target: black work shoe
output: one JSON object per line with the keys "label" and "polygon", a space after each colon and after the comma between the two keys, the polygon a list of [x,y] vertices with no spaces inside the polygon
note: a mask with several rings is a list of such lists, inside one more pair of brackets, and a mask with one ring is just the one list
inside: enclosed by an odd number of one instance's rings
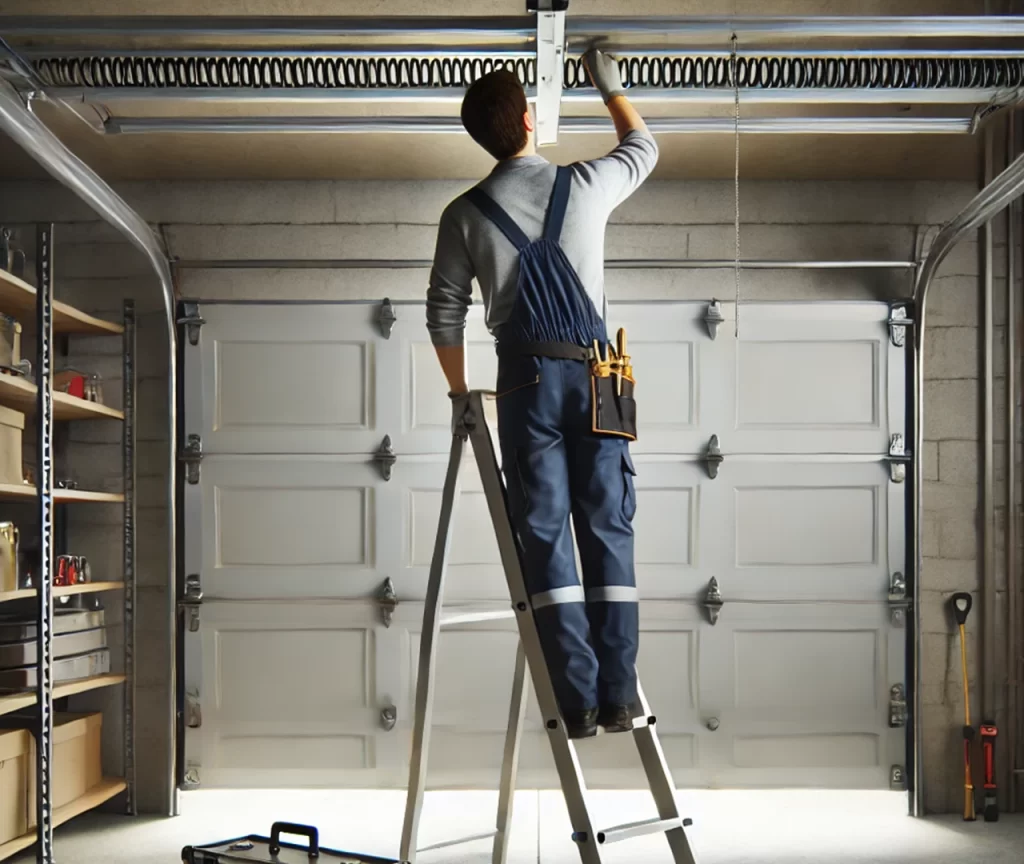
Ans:
{"label": "black work shoe", "polygon": [[641,706],[636,702],[628,704],[611,704],[603,706],[599,710],[597,722],[608,733],[633,731],[633,719],[642,716]]}
{"label": "black work shoe", "polygon": [[592,737],[597,734],[597,725],[598,709],[583,709],[573,711],[563,712],[563,718],[568,738],[573,739],[578,739]]}

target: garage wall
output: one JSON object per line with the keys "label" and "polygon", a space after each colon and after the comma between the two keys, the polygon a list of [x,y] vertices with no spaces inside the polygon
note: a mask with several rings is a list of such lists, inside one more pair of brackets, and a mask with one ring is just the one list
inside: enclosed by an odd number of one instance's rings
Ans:
{"label": "garage wall", "polygon": [[[946,262],[932,293],[927,378],[924,620],[927,798],[929,811],[958,810],[962,798],[957,741],[962,714],[957,649],[943,603],[952,591],[979,588],[978,465],[980,425],[978,248],[966,242]],[[139,542],[140,616],[139,763],[140,803],[147,809],[162,809],[166,703],[166,516],[162,476],[166,460],[165,343],[156,285],[143,259],[62,189],[44,181],[0,184],[0,221],[6,224],[56,220],[57,296],[97,313],[118,315],[122,297],[134,296],[139,304]],[[119,191],[166,236],[172,252],[183,259],[310,258],[430,258],[436,220],[444,204],[468,184],[441,182],[177,183],[125,184]],[[968,183],[746,183],[742,198],[742,255],[753,258],[910,258],[920,230],[951,218],[976,190]],[[732,257],[732,184],[651,182],[617,212],[607,238],[607,257]],[[426,271],[179,270],[181,296],[211,300],[423,300]],[[886,299],[909,294],[909,277],[884,271],[744,273],[740,288],[744,299]],[[611,299],[734,299],[731,271],[609,271],[606,281]],[[109,425],[74,424],[71,449],[87,486],[118,482],[120,450]],[[73,533],[90,558],[119,560],[119,514],[91,510],[74,513]],[[120,340],[73,339],[71,361],[102,371],[110,403],[120,402]],[[1003,442],[1005,281],[997,280],[996,439]],[[1004,525],[1004,445],[997,443],[996,492],[1000,526]],[[994,255],[999,278],[1006,272],[1002,232]],[[971,637],[971,666],[977,669],[978,645]],[[999,585],[1005,585],[1000,529]]]}

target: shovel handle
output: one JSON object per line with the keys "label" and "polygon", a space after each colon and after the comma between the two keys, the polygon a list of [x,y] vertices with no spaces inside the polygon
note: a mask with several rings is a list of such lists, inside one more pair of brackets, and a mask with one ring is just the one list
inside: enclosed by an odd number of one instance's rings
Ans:
{"label": "shovel handle", "polygon": [[953,612],[954,617],[958,625],[964,625],[971,610],[973,603],[973,599],[971,593],[959,592],[952,595],[950,599],[950,606]]}

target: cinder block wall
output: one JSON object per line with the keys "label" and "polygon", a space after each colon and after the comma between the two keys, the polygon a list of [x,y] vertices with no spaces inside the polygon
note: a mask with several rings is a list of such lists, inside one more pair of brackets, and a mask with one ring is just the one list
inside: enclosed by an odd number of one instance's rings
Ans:
{"label": "cinder block wall", "polygon": [[[953,590],[977,590],[980,584],[979,484],[980,395],[980,266],[978,244],[963,243],[944,265],[931,297],[927,354],[923,630],[927,797],[928,811],[958,810],[962,797],[958,737],[962,714],[957,646],[944,604]],[[140,802],[145,809],[163,809],[167,739],[166,516],[163,481],[166,461],[166,340],[157,286],[144,259],[62,188],[45,181],[0,184],[0,223],[56,222],[57,297],[98,313],[117,317],[124,297],[135,297],[139,307],[139,762]],[[167,239],[172,253],[181,258],[430,258],[436,221],[445,203],[469,184],[456,182],[394,183],[368,182],[123,183],[118,189]],[[744,257],[908,259],[919,232],[951,218],[976,191],[970,183],[766,183],[745,183],[742,195],[742,245]],[[607,235],[607,257],[732,257],[733,190],[728,182],[651,182],[616,212]],[[424,271],[221,270],[181,270],[178,290],[189,298],[247,300],[422,299],[427,275]],[[741,282],[741,296],[747,300],[884,299],[908,296],[911,277],[881,271],[747,272]],[[611,299],[733,299],[731,271],[609,271],[607,285]],[[117,431],[109,425],[78,423],[71,430],[71,449],[84,483],[96,486],[116,485],[121,470]],[[1000,526],[1005,525],[1005,388],[1005,230],[996,230],[996,499]],[[120,554],[119,511],[89,508],[74,512],[73,537],[90,557],[116,565]],[[120,403],[119,339],[74,339],[71,360],[103,372],[110,403]],[[980,648],[972,634],[970,649],[973,682]],[[999,585],[1004,588],[1002,530],[997,559]],[[114,754],[119,729],[111,722],[107,738]]]}

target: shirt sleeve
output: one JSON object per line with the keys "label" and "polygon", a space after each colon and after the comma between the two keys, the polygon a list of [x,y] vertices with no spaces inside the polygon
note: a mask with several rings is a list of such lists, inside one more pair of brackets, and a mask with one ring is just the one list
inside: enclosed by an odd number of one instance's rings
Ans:
{"label": "shirt sleeve", "polygon": [[609,213],[629,197],[646,179],[657,164],[659,153],[657,144],[649,132],[633,130],[607,155],[595,160],[578,163],[577,167],[582,180],[603,196]]}
{"label": "shirt sleeve", "polygon": [[463,231],[455,213],[454,202],[445,209],[439,224],[436,245],[427,294],[427,326],[433,345],[448,346],[463,344],[467,313],[472,301],[472,285],[474,271]]}

